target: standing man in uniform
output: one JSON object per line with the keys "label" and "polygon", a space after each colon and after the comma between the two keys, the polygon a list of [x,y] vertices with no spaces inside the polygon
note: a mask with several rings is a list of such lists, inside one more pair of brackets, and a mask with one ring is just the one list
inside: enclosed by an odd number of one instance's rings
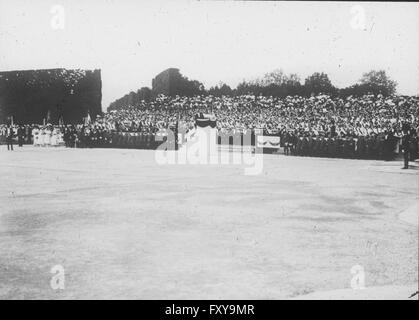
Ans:
{"label": "standing man in uniform", "polygon": [[402,128],[403,133],[402,140],[402,146],[404,158],[404,167],[401,169],[408,169],[409,167],[410,147],[410,130],[409,126],[406,124],[407,125],[403,125],[403,130]]}
{"label": "standing man in uniform", "polygon": [[7,129],[6,138],[7,145],[7,149],[13,151],[13,143],[14,131],[12,126],[10,124]]}
{"label": "standing man in uniform", "polygon": [[19,147],[22,147],[23,145],[25,133],[24,127],[20,125],[19,126],[17,130],[18,142]]}
{"label": "standing man in uniform", "polygon": [[179,142],[178,140],[179,122],[179,118],[178,116],[175,124],[174,133],[175,139],[174,143],[176,144],[174,146],[176,151],[177,149],[178,151],[178,146]]}

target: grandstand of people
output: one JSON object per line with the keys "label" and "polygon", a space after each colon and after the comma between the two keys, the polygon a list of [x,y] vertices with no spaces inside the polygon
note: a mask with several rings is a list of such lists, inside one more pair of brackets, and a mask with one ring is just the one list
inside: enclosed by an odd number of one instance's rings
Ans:
{"label": "grandstand of people", "polygon": [[[148,102],[144,100],[132,105],[126,105],[99,115],[93,120],[87,118],[81,123],[73,125],[33,124],[15,125],[16,136],[22,136],[23,141],[37,145],[50,145],[50,136],[54,130],[62,134],[58,140],[69,147],[98,147],[155,148],[161,140],[156,136],[165,135],[165,130],[178,126],[178,132],[185,134],[195,126],[195,116],[200,113],[212,113],[217,119],[218,135],[233,136],[255,131],[261,135],[278,136],[280,143],[278,149],[282,153],[305,156],[313,156],[370,159],[392,159],[401,152],[400,144],[403,133],[403,126],[409,126],[411,130],[411,160],[416,159],[418,150],[419,97],[393,95],[385,97],[381,94],[343,97],[333,97],[323,94],[308,96],[287,96],[283,98],[278,97],[250,95],[224,96],[203,95],[170,97],[160,94]],[[6,139],[6,124],[0,127],[3,143]],[[46,142],[37,136],[48,136]]]}

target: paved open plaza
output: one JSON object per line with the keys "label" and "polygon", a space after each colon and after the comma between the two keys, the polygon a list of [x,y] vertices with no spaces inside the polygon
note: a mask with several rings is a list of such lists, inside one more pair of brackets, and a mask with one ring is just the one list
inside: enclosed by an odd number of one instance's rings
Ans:
{"label": "paved open plaza", "polygon": [[[406,299],[418,289],[418,237],[419,169],[401,170],[402,162],[370,161],[264,155],[262,172],[258,175],[244,175],[245,165],[198,165],[187,164],[158,165],[154,150],[38,148],[27,146],[8,153],[4,145],[0,147],[0,299],[126,298],[131,299],[278,299],[301,298],[387,298]],[[64,289],[53,285],[57,270],[63,271]],[[365,289],[352,290],[353,282],[360,273]]]}

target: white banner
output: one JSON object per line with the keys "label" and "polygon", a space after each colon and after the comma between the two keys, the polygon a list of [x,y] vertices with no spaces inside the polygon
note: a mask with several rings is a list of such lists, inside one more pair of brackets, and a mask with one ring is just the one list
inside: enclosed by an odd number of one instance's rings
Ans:
{"label": "white banner", "polygon": [[258,148],[273,148],[277,149],[280,148],[280,137],[278,136],[263,136],[259,135],[258,137],[257,135],[257,144],[256,144]]}

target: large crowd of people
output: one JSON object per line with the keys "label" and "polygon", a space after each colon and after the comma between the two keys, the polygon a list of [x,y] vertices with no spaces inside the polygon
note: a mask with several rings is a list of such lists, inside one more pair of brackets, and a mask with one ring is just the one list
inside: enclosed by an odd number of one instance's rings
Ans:
{"label": "large crowd of people", "polygon": [[77,147],[99,147],[110,146],[112,130],[108,128],[106,129],[95,123],[72,125],[53,125],[49,123],[44,125],[39,125],[35,124],[29,125],[0,125],[0,143],[5,143],[10,144],[11,140],[17,140],[17,142],[20,147],[24,144],[32,144],[37,147],[52,147],[56,146]]}
{"label": "large crowd of people", "polygon": [[290,96],[284,99],[271,97],[249,95],[216,97],[210,96],[178,97],[161,96],[148,103],[144,101],[137,105],[111,111],[98,121],[101,125],[105,124],[118,131],[152,133],[177,124],[187,130],[193,127],[196,113],[207,113],[216,115],[219,134],[235,134],[257,129],[263,130],[263,134],[278,135],[285,153],[294,155],[376,159],[389,159],[400,150],[403,125],[410,127],[411,138],[409,141],[412,158],[418,155],[419,97],[398,96],[366,95],[361,97],[335,98],[325,95],[308,97]]}
{"label": "large crowd of people", "polygon": [[219,131],[245,130],[258,128],[270,132],[291,131],[301,135],[310,135],[319,136],[323,134],[358,137],[376,134],[387,131],[401,132],[402,123],[409,123],[413,128],[417,128],[419,124],[419,97],[394,96],[390,97],[368,95],[361,97],[350,97],[346,99],[332,98],[326,95],[321,95],[310,97],[290,96],[285,99],[259,96],[242,95],[230,97],[226,96],[218,97],[213,96],[175,97],[158,96],[154,101],[142,103],[106,113],[104,117],[99,119],[99,123],[106,124],[120,131],[154,132],[179,120],[190,126],[194,123],[194,116],[199,112],[215,114]]}
{"label": "large crowd of people", "polygon": [[149,102],[143,101],[136,105],[128,105],[117,110],[112,110],[96,118],[94,122],[83,124],[63,126],[56,129],[45,126],[26,126],[17,128],[26,139],[33,138],[33,131],[40,132],[57,130],[62,133],[65,146],[110,146],[116,133],[130,133],[152,135],[164,129],[178,126],[180,131],[186,131],[194,127],[196,113],[214,114],[217,120],[217,127],[220,134],[235,134],[257,129],[268,135],[279,135],[286,154],[314,156],[372,158],[388,158],[398,147],[397,141],[402,137],[403,126],[410,126],[412,148],[417,151],[417,130],[419,126],[419,97],[407,96],[398,96],[366,95],[361,97],[335,98],[325,95],[319,95],[310,97],[292,96],[281,98],[249,95],[216,97],[211,95],[187,97],[170,97],[161,95]]}

